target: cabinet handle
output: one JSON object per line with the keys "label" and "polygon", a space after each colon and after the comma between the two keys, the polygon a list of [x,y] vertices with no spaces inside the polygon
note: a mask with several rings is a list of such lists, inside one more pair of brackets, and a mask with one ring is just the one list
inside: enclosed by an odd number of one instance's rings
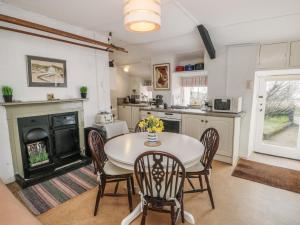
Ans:
{"label": "cabinet handle", "polygon": [[206,119],[205,123],[209,123],[208,122]]}
{"label": "cabinet handle", "polygon": [[148,115],[152,113],[148,112],[147,112]]}
{"label": "cabinet handle", "polygon": [[201,122],[204,122],[204,120],[201,120]]}

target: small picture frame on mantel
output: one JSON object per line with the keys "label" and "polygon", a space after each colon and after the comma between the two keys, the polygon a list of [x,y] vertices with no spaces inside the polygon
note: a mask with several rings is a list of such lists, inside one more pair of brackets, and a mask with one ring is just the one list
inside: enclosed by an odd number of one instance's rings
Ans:
{"label": "small picture frame on mantel", "polygon": [[49,58],[34,56],[27,56],[28,82],[28,86],[31,87],[67,87],[67,79],[66,60],[57,59]]}

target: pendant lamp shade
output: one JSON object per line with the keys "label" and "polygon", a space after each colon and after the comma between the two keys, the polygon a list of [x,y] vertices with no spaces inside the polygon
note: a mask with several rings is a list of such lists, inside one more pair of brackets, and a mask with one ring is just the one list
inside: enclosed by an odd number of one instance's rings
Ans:
{"label": "pendant lamp shade", "polygon": [[125,0],[124,3],[124,22],[125,26],[128,31],[141,32],[147,32],[157,30],[160,28],[161,22],[161,11],[160,0]]}

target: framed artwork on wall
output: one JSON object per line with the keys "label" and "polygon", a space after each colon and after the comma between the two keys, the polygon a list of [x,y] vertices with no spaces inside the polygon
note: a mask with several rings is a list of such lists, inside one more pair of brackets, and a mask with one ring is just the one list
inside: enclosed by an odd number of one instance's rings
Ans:
{"label": "framed artwork on wall", "polygon": [[64,60],[49,58],[33,56],[27,56],[28,78],[28,86],[31,87],[67,87],[66,61]]}
{"label": "framed artwork on wall", "polygon": [[157,64],[153,65],[153,86],[154,90],[170,90],[170,65],[169,63],[166,63],[162,64]]}

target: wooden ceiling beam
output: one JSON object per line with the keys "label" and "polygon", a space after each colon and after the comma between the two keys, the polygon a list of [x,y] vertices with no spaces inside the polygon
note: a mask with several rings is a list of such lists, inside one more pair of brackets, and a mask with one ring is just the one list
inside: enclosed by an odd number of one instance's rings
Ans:
{"label": "wooden ceiling beam", "polygon": [[108,49],[111,49],[128,53],[129,52],[125,49],[114,45],[99,41],[89,38],[75,34],[57,29],[46,26],[28,21],[12,17],[6,15],[0,14],[0,21],[25,27],[53,34],[80,41],[85,42],[92,44],[97,45],[104,47]]}

